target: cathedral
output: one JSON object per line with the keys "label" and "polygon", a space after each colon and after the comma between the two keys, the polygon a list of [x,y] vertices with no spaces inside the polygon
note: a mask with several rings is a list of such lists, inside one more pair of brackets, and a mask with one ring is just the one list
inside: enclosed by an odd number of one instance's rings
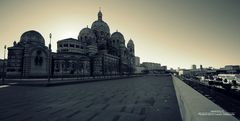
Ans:
{"label": "cathedral", "polygon": [[19,42],[14,42],[12,47],[8,47],[7,77],[45,77],[49,75],[49,74],[53,77],[65,76],[69,77],[80,76],[96,76],[113,75],[117,75],[132,74],[135,69],[135,57],[134,42],[130,39],[126,45],[125,40],[123,35],[117,31],[111,34],[110,29],[107,23],[103,21],[103,16],[100,10],[97,15],[98,19],[92,23],[91,28],[86,27],[81,30],[80,31],[77,39],[73,38],[69,38],[57,41],[57,52],[51,52],[51,44],[48,48],[45,44],[45,41],[43,37],[39,32],[32,30],[23,33],[21,37]]}

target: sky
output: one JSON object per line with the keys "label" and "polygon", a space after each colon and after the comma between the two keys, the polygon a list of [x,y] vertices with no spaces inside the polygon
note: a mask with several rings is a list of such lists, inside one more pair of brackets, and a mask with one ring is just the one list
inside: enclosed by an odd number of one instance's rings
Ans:
{"label": "sky", "polygon": [[4,44],[8,47],[12,46],[14,41],[19,41],[22,33],[31,30],[36,30],[42,34],[45,39],[45,44],[48,45],[49,41],[49,33],[52,33],[52,45],[53,51],[56,51],[56,41],[70,37],[77,38],[80,30],[92,24],[97,19],[97,15],[100,6],[103,14],[103,20],[109,25],[111,34],[117,30],[124,35],[126,42],[131,38],[134,42],[135,46],[135,54],[140,57],[141,62],[152,62],[161,63],[161,65],[166,65],[170,68],[190,68],[192,64],[196,64],[199,68],[200,63],[204,67],[213,67],[218,68],[227,65],[240,65],[240,1],[238,0],[20,0],[0,0],[0,58],[3,58],[4,48]]}

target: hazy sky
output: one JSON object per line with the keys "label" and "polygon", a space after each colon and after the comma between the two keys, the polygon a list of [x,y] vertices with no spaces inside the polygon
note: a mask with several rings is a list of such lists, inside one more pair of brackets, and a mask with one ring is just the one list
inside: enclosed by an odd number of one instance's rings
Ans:
{"label": "hazy sky", "polygon": [[141,58],[141,62],[146,61],[156,62],[175,68],[180,67],[189,68],[193,64],[206,66],[221,67],[228,64],[235,64],[240,65],[240,0],[0,0],[0,58],[3,58],[3,45],[12,46],[13,41],[19,41],[21,34],[29,30],[37,30],[44,36],[46,45],[50,42],[48,36],[51,31],[53,38],[53,50],[56,51],[56,42],[61,39],[72,37],[76,39],[81,29],[87,26],[91,27],[92,22],[96,20],[100,6],[103,14],[103,20],[108,23],[111,33],[117,31],[122,32],[127,42],[130,38],[134,39],[136,55]]}

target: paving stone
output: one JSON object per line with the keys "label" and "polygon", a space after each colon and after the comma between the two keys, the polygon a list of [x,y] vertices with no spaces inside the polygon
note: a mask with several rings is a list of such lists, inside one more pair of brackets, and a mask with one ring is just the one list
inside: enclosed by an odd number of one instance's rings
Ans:
{"label": "paving stone", "polygon": [[157,120],[166,121],[181,121],[181,118],[175,92],[172,81],[170,76],[147,76],[143,77],[139,77],[117,80],[86,83],[71,85],[67,85],[51,87],[39,87],[11,86],[0,90],[0,121],[19,121],[23,120],[30,121],[159,121]]}

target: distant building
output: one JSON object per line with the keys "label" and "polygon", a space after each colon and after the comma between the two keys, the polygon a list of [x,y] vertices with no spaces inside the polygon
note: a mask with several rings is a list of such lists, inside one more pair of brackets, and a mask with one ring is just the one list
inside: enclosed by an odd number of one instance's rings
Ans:
{"label": "distant building", "polygon": [[203,66],[201,64],[200,66],[200,70],[203,70]]}
{"label": "distant building", "polygon": [[146,73],[154,73],[152,74],[166,73],[167,69],[167,66],[161,66],[161,64],[159,63],[148,62],[144,62],[140,65],[145,68],[144,71]]}
{"label": "distant building", "polygon": [[193,64],[191,69],[194,70],[198,69],[196,68],[198,67],[194,64]]}
{"label": "distant building", "polygon": [[238,65],[226,65],[224,68],[227,70],[239,70],[240,68],[240,66]]}
{"label": "distant building", "polygon": [[178,73],[180,76],[184,76],[192,74],[191,73],[191,71],[186,69],[180,69],[179,71],[178,69]]}
{"label": "distant building", "polygon": [[136,56],[135,57],[135,69],[134,73],[138,74],[143,73],[143,72],[145,69],[146,68],[141,65],[140,64],[140,57]]}
{"label": "distant building", "polygon": [[147,69],[145,70],[161,70],[161,64],[159,63],[147,62],[143,62],[141,65]]}
{"label": "distant building", "polygon": [[233,73],[231,74],[239,73],[240,71],[240,66],[238,65],[227,65],[223,68],[228,72],[226,73]]}
{"label": "distant building", "polygon": [[161,70],[167,70],[167,66],[161,66]]}
{"label": "distant building", "polygon": [[136,56],[135,58],[135,62],[136,66],[140,66],[140,57]]}
{"label": "distant building", "polygon": [[179,75],[190,76],[202,76],[211,75],[226,74],[240,74],[240,66],[238,65],[227,65],[223,68],[217,69],[211,67],[207,68],[202,68],[201,64],[200,67],[200,69],[179,69],[178,71]]}

